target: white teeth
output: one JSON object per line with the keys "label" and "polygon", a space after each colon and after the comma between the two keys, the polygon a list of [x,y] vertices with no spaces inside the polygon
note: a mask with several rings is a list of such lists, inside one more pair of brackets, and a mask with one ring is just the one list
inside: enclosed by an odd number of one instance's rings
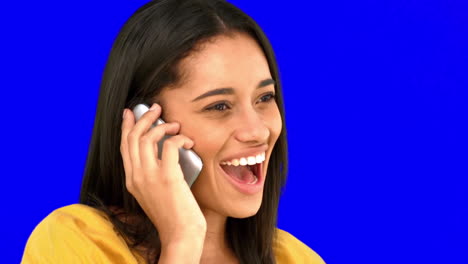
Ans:
{"label": "white teeth", "polygon": [[233,159],[229,161],[227,161],[221,162],[221,165],[230,165],[237,166],[242,165],[240,166],[250,165],[254,165],[258,163],[262,163],[265,159],[265,152],[262,153],[255,156],[251,156],[247,157],[248,158],[243,157],[239,159]]}
{"label": "white teeth", "polygon": [[246,158],[241,158],[240,161],[240,165],[244,166],[247,165],[247,161]]}
{"label": "white teeth", "polygon": [[263,160],[262,154],[258,155],[256,157],[256,163],[261,163]]}
{"label": "white teeth", "polygon": [[252,165],[256,164],[256,158],[252,156],[251,156],[247,158],[247,161],[248,165]]}

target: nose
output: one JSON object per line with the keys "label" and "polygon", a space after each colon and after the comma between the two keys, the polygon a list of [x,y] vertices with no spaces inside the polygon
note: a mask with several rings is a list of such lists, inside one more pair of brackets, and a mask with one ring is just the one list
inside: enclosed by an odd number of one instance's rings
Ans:
{"label": "nose", "polygon": [[237,140],[243,143],[254,143],[252,144],[265,143],[269,136],[270,132],[266,122],[261,114],[256,111],[252,108],[248,108],[250,109],[243,110],[239,116],[236,122],[234,135]]}

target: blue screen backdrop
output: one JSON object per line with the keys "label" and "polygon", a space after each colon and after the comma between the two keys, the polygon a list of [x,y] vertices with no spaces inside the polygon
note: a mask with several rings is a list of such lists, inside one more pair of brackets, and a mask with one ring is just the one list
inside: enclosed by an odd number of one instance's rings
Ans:
{"label": "blue screen backdrop", "polygon": [[[467,163],[468,9],[465,1],[260,1],[232,0],[234,4],[253,17],[264,30],[271,41],[278,60],[285,98],[290,165],[289,178],[280,205],[278,226],[290,232],[319,253],[327,263],[468,263],[468,196]],[[146,1],[4,1],[1,5],[1,33],[2,149],[2,228],[4,263],[18,263],[29,235],[35,226],[54,209],[77,202],[95,115],[101,77],[114,39],[126,19]]]}

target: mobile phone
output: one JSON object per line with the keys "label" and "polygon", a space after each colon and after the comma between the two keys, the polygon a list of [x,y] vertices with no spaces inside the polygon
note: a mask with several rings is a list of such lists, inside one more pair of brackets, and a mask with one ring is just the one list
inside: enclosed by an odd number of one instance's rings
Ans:
{"label": "mobile phone", "polygon": [[[190,188],[197,178],[203,166],[202,160],[194,151],[185,149],[182,146],[179,150],[179,164],[182,170],[185,179]],[[139,104],[133,108],[133,112],[135,117],[135,122],[139,120],[143,114],[149,110],[149,106],[145,104]],[[166,134],[158,143],[158,158],[161,159],[162,152],[163,146],[164,141],[172,136]],[[150,127],[152,128],[165,122],[161,118],[157,118],[159,119]]]}

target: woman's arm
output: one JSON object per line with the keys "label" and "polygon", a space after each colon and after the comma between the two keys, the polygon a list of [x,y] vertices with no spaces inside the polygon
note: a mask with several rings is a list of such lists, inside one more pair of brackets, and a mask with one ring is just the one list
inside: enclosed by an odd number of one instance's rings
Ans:
{"label": "woman's arm", "polygon": [[188,239],[185,241],[176,242],[168,245],[162,248],[162,253],[158,264],[170,264],[174,263],[189,264],[198,264],[200,260],[204,242],[204,234],[200,234],[201,237],[195,236],[194,235],[195,239]]}

